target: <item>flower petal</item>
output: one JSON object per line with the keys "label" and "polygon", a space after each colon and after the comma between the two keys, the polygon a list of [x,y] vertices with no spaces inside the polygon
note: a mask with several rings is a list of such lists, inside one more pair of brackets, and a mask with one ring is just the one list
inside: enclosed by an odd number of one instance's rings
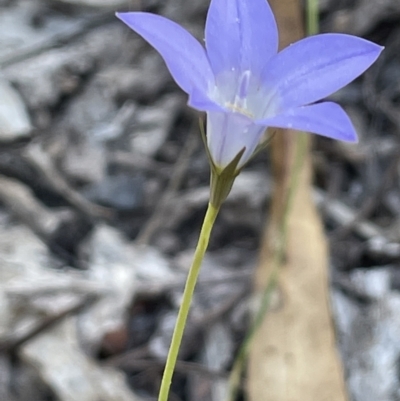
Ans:
{"label": "flower petal", "polygon": [[331,94],[349,83],[361,74],[377,59],[383,48],[371,42],[354,36],[342,34],[323,34],[303,39],[288,47],[270,60],[263,72],[262,81],[276,97],[276,101],[280,104],[281,111],[315,102]]}
{"label": "flower petal", "polygon": [[237,70],[239,74],[247,70],[259,76],[268,59],[276,54],[278,47],[278,34],[276,22],[270,6],[266,0],[253,0],[249,1],[237,0],[212,0],[209,9],[205,28],[206,46],[211,65],[216,76],[223,72]]}
{"label": "flower petal", "polygon": [[203,105],[202,110],[206,110],[209,102],[208,95],[209,90],[214,86],[214,77],[204,49],[198,41],[188,32],[176,23],[165,18],[154,14],[142,12],[130,12],[126,13],[116,13],[117,17],[152,45],[160,54],[163,58],[171,74],[176,82],[185,92],[189,94],[189,104],[197,109],[199,104]]}
{"label": "flower petal", "polygon": [[246,163],[253,153],[257,146],[266,128],[255,124],[252,120],[241,114],[233,112],[207,112],[207,142],[210,154],[215,164],[219,167],[226,167],[237,155],[244,147],[245,150],[239,163],[238,168],[242,167]]}
{"label": "flower petal", "polygon": [[236,0],[238,6],[241,35],[241,71],[249,70],[258,77],[270,58],[276,55],[278,48],[278,30],[275,18],[267,0],[254,0],[248,1],[240,0]]}
{"label": "flower petal", "polygon": [[205,40],[207,52],[215,77],[225,71],[230,71],[239,70],[240,66],[240,34],[238,21],[238,12],[236,4],[236,0],[211,0],[207,16],[205,30]]}
{"label": "flower petal", "polygon": [[335,139],[350,142],[357,142],[357,135],[349,117],[343,109],[338,104],[331,102],[324,102],[322,103],[300,107],[290,110],[283,114],[257,122],[259,124],[272,127],[285,128],[293,129],[310,132],[316,134]]}

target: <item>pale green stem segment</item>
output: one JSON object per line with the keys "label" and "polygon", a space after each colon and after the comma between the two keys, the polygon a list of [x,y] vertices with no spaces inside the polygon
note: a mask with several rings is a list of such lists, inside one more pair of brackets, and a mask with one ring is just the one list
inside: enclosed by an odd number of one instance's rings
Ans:
{"label": "pale green stem segment", "polygon": [[307,35],[314,35],[318,33],[319,31],[319,12],[318,14],[319,8],[319,1],[317,0],[307,0],[307,18],[306,22],[307,30]]}
{"label": "pale green stem segment", "polygon": [[[290,181],[289,189],[282,220],[280,226],[280,235],[277,250],[273,256],[272,265],[272,273],[270,278],[264,291],[260,307],[256,314],[254,322],[240,348],[232,369],[229,382],[229,391],[227,400],[232,401],[236,399],[237,393],[251,342],[261,324],[270,304],[271,297],[277,281],[280,266],[284,257],[287,239],[287,226],[288,218],[293,200],[298,186],[300,176],[299,175],[306,154],[308,137],[304,134],[299,133],[296,142],[296,152],[293,171]],[[319,33],[319,0],[307,0],[307,7],[306,30],[308,36]]]}
{"label": "pale green stem segment", "polygon": [[279,227],[277,246],[271,262],[271,274],[266,287],[263,293],[260,306],[255,315],[255,319],[246,336],[239,350],[232,369],[229,382],[229,389],[227,401],[234,401],[237,397],[237,392],[239,388],[241,377],[247,358],[251,343],[257,331],[261,325],[270,305],[270,300],[276,285],[280,269],[284,259],[287,242],[288,228],[288,219],[300,180],[300,174],[307,150],[307,136],[303,133],[299,133],[296,143],[295,158],[289,185],[289,188],[285,203],[283,214]]}
{"label": "pale green stem segment", "polygon": [[188,275],[184,290],[182,302],[180,307],[171,342],[164,371],[159,394],[158,401],[168,401],[169,394],[172,378],[178,355],[189,311],[194,291],[201,265],[208,246],[210,235],[215,221],[219,211],[219,206],[215,206],[209,203],[208,208],[203,223],[198,242],[190,269]]}

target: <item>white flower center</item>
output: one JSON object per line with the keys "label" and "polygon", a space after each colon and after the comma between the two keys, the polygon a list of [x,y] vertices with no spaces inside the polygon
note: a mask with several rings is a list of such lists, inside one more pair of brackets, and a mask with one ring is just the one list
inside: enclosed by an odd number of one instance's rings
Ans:
{"label": "white flower center", "polygon": [[229,101],[225,102],[225,106],[233,111],[243,114],[252,119],[254,116],[248,109],[247,104],[247,98],[249,91],[249,87],[251,74],[251,70],[246,70],[241,74],[237,88],[233,103]]}
{"label": "white flower center", "polygon": [[259,119],[267,117],[271,115],[276,111],[275,102],[272,101],[272,95],[248,69],[239,74],[234,68],[220,75],[217,79],[217,86],[215,89],[214,97],[217,102],[230,110],[241,114],[251,119]]}

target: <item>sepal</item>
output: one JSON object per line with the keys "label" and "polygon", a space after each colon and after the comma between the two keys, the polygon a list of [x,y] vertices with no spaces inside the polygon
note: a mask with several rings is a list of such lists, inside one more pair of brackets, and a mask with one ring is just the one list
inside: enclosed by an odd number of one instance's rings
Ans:
{"label": "sepal", "polygon": [[241,158],[242,158],[245,148],[243,148],[236,156],[226,167],[222,169],[218,167],[213,163],[211,163],[211,173],[210,196],[210,204],[218,209],[225,200],[229,194],[232,188],[234,182],[236,178],[241,171],[242,168],[237,167]]}

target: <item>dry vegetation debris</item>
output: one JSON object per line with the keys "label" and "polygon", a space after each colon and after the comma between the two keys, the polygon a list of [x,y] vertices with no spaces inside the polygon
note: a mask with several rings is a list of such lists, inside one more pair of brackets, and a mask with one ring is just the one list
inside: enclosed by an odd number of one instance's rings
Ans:
{"label": "dry vegetation debris", "polygon": [[[6,401],[98,401],[151,399],[156,393],[188,263],[208,197],[208,164],[197,135],[197,116],[185,106],[185,98],[174,84],[161,60],[146,44],[113,18],[115,9],[144,9],[157,12],[183,23],[195,33],[200,33],[208,3],[201,0],[136,1],[120,0],[17,0],[0,2],[0,399]],[[365,36],[387,47],[382,58],[364,77],[335,95],[352,117],[362,139],[356,147],[319,139],[315,147],[315,196],[331,239],[333,304],[350,392],[355,401],[395,401],[399,399],[398,369],[400,220],[400,122],[398,110],[400,101],[400,10],[398,0],[322,2],[322,28],[326,31],[341,31]],[[240,177],[221,214],[200,281],[173,390],[176,400],[219,400],[226,391],[227,375],[247,327],[251,277],[271,190],[267,157],[262,153]]]}

